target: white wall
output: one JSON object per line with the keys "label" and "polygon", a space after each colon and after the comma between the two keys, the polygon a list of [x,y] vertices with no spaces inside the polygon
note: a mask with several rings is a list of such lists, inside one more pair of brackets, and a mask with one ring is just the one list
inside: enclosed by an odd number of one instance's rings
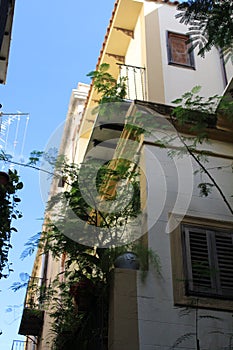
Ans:
{"label": "white wall", "polygon": [[[208,54],[207,52],[205,59],[198,56],[195,49],[195,70],[187,68],[168,65],[167,46],[167,31],[179,33],[187,33],[187,27],[179,22],[175,17],[176,11],[176,7],[167,5],[159,6],[155,4],[145,2],[145,9],[146,21],[153,17],[156,22],[157,20],[160,30],[160,38],[158,38],[158,32],[156,28],[156,23],[151,23],[150,40],[147,45],[148,54],[155,56],[149,59],[149,64],[160,65],[162,60],[162,67],[164,82],[164,93],[165,97],[164,102],[170,104],[172,100],[180,96],[185,92],[190,91],[195,85],[201,85],[202,89],[201,94],[204,96],[211,96],[217,94],[221,95],[224,89],[224,82],[220,58],[217,49],[213,48]],[[232,75],[233,71],[232,64],[228,61],[227,68],[228,79]],[[159,52],[159,47],[154,54],[151,48],[158,40],[161,47],[161,52]],[[147,67],[149,73],[154,71],[151,67]],[[156,102],[162,102],[159,95]],[[158,79],[155,73],[154,80]],[[148,79],[152,79],[151,75]]]}
{"label": "white wall", "polygon": [[[140,350],[170,349],[177,339],[186,334],[195,332],[195,310],[190,308],[188,312],[184,312],[184,308],[174,306],[171,264],[170,236],[167,230],[168,216],[173,211],[178,194],[180,199],[174,213],[184,214],[198,218],[206,218],[224,221],[232,222],[233,218],[216,189],[206,198],[200,197],[197,186],[200,181],[205,181],[205,177],[193,176],[193,171],[197,169],[196,162],[188,159],[187,155],[183,158],[172,158],[167,155],[167,150],[151,145],[145,147],[146,173],[148,188],[148,224],[149,228],[148,237],[149,247],[154,249],[159,255],[161,262],[161,277],[150,267],[146,283],[143,283],[138,275],[138,309]],[[212,316],[221,318],[223,320],[209,319],[199,320],[199,336],[201,344],[201,349],[222,349],[228,345],[229,341],[227,334],[232,334],[232,318],[231,313],[221,311],[199,310],[200,315]],[[211,172],[232,204],[233,200],[230,196],[232,194],[233,180],[231,167],[232,161],[223,157],[233,155],[233,145],[220,142],[213,142],[212,145],[206,145],[206,149],[210,149],[219,155],[215,157],[210,157],[208,167],[215,168]],[[179,344],[181,349],[196,349],[193,336]],[[216,169],[221,165],[223,169]],[[223,158],[219,157],[222,151]],[[216,331],[220,333],[210,333]]]}
{"label": "white wall", "polygon": [[143,29],[142,24],[143,26],[142,17],[143,16],[139,16],[138,20],[135,27],[134,33],[134,37],[130,42],[125,58],[125,62],[126,66],[127,64],[135,66],[145,66],[145,60],[144,62],[143,52],[142,48],[144,44]]}

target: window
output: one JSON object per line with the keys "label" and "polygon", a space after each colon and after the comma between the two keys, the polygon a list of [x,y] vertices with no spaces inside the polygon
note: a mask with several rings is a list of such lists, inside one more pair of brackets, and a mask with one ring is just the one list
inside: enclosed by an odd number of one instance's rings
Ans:
{"label": "window", "polygon": [[168,63],[172,65],[177,65],[185,67],[187,67],[195,69],[193,52],[189,52],[189,44],[187,44],[187,40],[189,39],[189,36],[183,34],[179,34],[170,32],[168,32],[167,40],[168,48]]}
{"label": "window", "polygon": [[[222,222],[200,218],[187,217],[183,219],[181,224],[170,234],[172,274],[173,288],[174,304],[178,306],[195,306],[198,301],[198,307],[222,310],[233,311],[233,223],[227,222]],[[180,218],[173,214],[176,219]]]}
{"label": "window", "polygon": [[233,233],[229,231],[219,230],[211,228],[201,228],[196,226],[182,225],[182,238],[183,242],[186,289],[186,294],[189,295],[206,296],[210,297],[232,299],[233,297]]}

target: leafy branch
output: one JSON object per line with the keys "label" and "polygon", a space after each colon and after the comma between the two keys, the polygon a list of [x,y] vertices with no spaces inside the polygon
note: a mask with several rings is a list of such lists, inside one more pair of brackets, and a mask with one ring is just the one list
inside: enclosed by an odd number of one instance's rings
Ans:
{"label": "leafy branch", "polygon": [[117,102],[121,101],[125,98],[127,93],[126,88],[127,90],[126,84],[127,78],[125,77],[120,77],[118,82],[108,71],[111,65],[105,63],[101,64],[98,70],[92,71],[86,75],[89,77],[93,80],[93,84],[96,91],[101,94],[101,98],[99,102],[99,104],[101,104],[109,102]]}
{"label": "leafy branch", "polygon": [[191,35],[189,42],[191,45],[191,50],[198,48],[198,54],[203,57],[205,56],[206,52],[210,51],[213,46],[221,49],[226,60],[231,59],[233,63],[233,42],[232,38],[233,30],[233,19],[232,15],[233,9],[233,4],[231,0],[217,1],[219,0],[189,0],[181,3],[177,6],[179,12],[176,16],[180,21],[182,23],[189,25],[189,34]]}
{"label": "leafy branch", "polygon": [[[206,131],[207,125],[207,119],[209,115],[212,119],[212,116],[217,117],[213,114],[217,107],[217,102],[222,100],[217,96],[209,97],[205,102],[203,97],[198,96],[197,94],[200,90],[199,86],[192,88],[191,92],[186,93],[179,99],[172,102],[180,105],[174,108],[172,115],[171,114],[170,119],[177,133],[179,139],[183,145],[186,151],[195,161],[199,166],[202,172],[207,175],[211,182],[200,183],[198,186],[201,191],[201,195],[206,196],[211,192],[211,188],[215,187],[219,193],[231,214],[233,214],[233,209],[230,203],[222,190],[220,186],[211,174],[207,167],[201,162],[201,158],[197,155],[195,153],[197,145],[202,143],[208,139],[208,135]],[[193,122],[196,124],[190,128],[191,131],[196,130],[196,136],[192,138],[193,143],[190,146],[186,141],[186,138],[177,130],[176,121],[182,125],[186,123]],[[197,117],[193,119],[193,111]],[[225,102],[224,106],[225,110],[227,105]],[[201,111],[199,114],[199,110]]]}
{"label": "leafy branch", "polygon": [[[12,221],[21,218],[22,216],[21,212],[17,208],[18,203],[22,200],[16,195],[17,191],[23,189],[23,184],[20,180],[16,170],[8,170],[8,177],[6,183],[0,183],[0,210],[1,214],[0,229],[0,278],[6,278],[12,270],[8,258],[9,251],[12,247],[11,242],[11,236],[12,232],[17,232],[17,229],[12,225]],[[8,272],[5,272],[7,268]]]}

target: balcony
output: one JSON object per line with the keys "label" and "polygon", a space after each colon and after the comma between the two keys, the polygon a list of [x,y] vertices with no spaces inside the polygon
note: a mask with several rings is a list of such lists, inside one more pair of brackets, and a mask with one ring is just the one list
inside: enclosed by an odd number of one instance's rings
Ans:
{"label": "balcony", "polygon": [[11,350],[24,350],[26,345],[26,341],[17,340],[13,340],[13,342]]}
{"label": "balcony", "polygon": [[140,100],[145,101],[147,100],[146,83],[146,72],[145,68],[141,67],[134,66],[122,64],[118,64],[119,66],[120,73],[120,77],[125,77],[127,78],[126,82],[127,88],[127,99],[132,100]]}
{"label": "balcony", "polygon": [[43,324],[44,314],[43,306],[43,302],[45,294],[45,284],[43,279],[35,277],[29,279],[27,290],[24,306],[22,317],[19,330],[19,334],[23,335],[27,335],[38,336],[40,335]]}
{"label": "balcony", "polygon": [[91,137],[87,149],[86,153],[85,158],[90,158],[102,161],[107,161],[112,159],[116,148],[120,138],[125,125],[125,119],[129,109],[131,105],[131,101],[125,101],[120,103],[120,105],[117,104],[109,105],[107,109],[104,107],[100,106],[98,112],[99,112],[96,119]]}

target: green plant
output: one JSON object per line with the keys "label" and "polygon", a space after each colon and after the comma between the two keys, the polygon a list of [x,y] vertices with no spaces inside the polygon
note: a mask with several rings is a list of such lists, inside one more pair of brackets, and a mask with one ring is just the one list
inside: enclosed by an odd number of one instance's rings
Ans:
{"label": "green plant", "polygon": [[[134,188],[139,190],[138,178],[139,174],[130,165],[127,161],[118,159],[116,163],[112,163],[101,166],[97,163],[92,163],[90,168],[85,164],[80,167],[82,169],[74,171],[75,165],[72,165],[72,180],[70,184],[72,190],[65,192],[66,199],[73,210],[84,222],[93,227],[93,234],[95,234],[95,229],[101,227],[107,229],[108,237],[112,243],[117,238],[123,239],[121,235],[127,227],[127,223],[140,212],[140,205],[135,206],[135,203],[139,203],[139,196],[140,192],[135,191],[129,206],[117,208],[115,203],[114,211],[100,210],[102,201],[111,201],[116,197],[115,186],[119,179],[124,179],[131,182],[134,186]],[[125,251],[131,250],[136,251],[136,245],[132,244],[130,246],[124,243],[121,247],[105,248],[91,248],[79,243],[74,244],[73,240],[61,235],[55,224],[52,228],[50,227],[45,237],[46,239],[44,247],[57,256],[62,252],[67,253],[67,269],[71,286],[75,283],[86,279],[108,291],[111,271],[115,257]],[[214,114],[218,97],[216,96],[206,101],[201,97],[195,96],[199,92],[199,88],[195,87],[191,92],[184,95],[176,103],[181,104],[175,111],[172,117],[181,124],[185,124],[190,123],[197,135],[192,148],[187,145],[185,151],[193,153],[194,148],[200,143],[207,139],[207,135],[200,132],[205,130],[208,125],[208,120],[210,115]],[[95,71],[91,76],[95,79],[93,84],[97,91],[103,93],[101,103],[111,101],[109,90],[116,87],[116,82],[106,71],[109,66],[105,66],[100,72]],[[146,269],[148,258],[154,258],[155,266],[159,266],[158,257],[147,249],[140,254],[144,261],[143,265]],[[128,123],[125,129],[132,134],[137,137],[143,134],[144,129],[140,123],[138,128]],[[96,182],[95,186],[98,190],[98,197],[93,197],[92,185],[93,175],[91,168],[96,172],[95,166],[99,169],[97,177],[94,177]],[[60,200],[60,194],[52,199],[51,204],[51,208]],[[82,182],[82,188],[80,188],[80,171],[84,171],[85,182]],[[106,237],[101,237],[97,244],[106,243]],[[72,225],[72,220],[66,220],[66,225]],[[208,192],[208,188],[201,186],[203,192]],[[85,226],[76,228],[85,231]],[[196,336],[197,349],[198,347],[198,337]],[[65,176],[67,180],[69,184],[69,176]],[[63,227],[59,222],[58,227]],[[65,173],[67,175],[67,167]]]}
{"label": "green plant", "polygon": [[55,350],[96,349],[100,348],[104,349],[104,345],[106,344],[107,334],[107,330],[105,326],[106,322],[103,318],[103,314],[107,314],[107,304],[103,298],[103,294],[99,295],[96,294],[96,287],[92,290],[93,294],[93,298],[88,310],[83,311],[79,311],[74,301],[74,298],[71,292],[71,287],[75,284],[68,283],[67,281],[64,283],[59,283],[59,287],[57,289],[58,293],[54,293],[54,285],[53,289],[52,307],[50,311],[50,316],[53,320],[51,329],[53,341],[52,349]]}
{"label": "green plant", "polygon": [[127,79],[124,77],[120,77],[119,81],[116,80],[108,71],[110,67],[110,65],[106,63],[104,63],[100,65],[98,70],[92,71],[86,75],[89,77],[93,80],[93,85],[96,91],[102,95],[100,100],[99,103],[102,104],[108,102],[118,102],[123,100],[126,96],[126,83]]}
{"label": "green plant", "polygon": [[196,86],[189,92],[185,93],[179,98],[171,102],[177,105],[173,110],[172,114],[178,121],[179,125],[190,124],[189,130],[197,133],[198,141],[200,143],[204,141],[207,137],[206,129],[211,126],[215,126],[217,118],[216,113],[215,113],[218,105],[221,99],[221,97],[217,95],[212,96],[208,98],[203,97],[198,94],[201,90],[201,86]]}
{"label": "green plant", "polygon": [[[171,156],[176,155],[182,155],[189,154],[199,167],[199,170],[195,171],[195,176],[197,173],[206,175],[209,181],[201,181],[198,186],[199,187],[201,196],[208,196],[211,192],[213,188],[216,188],[230,212],[233,215],[233,209],[231,204],[222,190],[221,186],[217,182],[206,165],[208,162],[208,152],[203,151],[199,151],[198,147],[205,142],[209,142],[208,129],[209,123],[209,119],[212,121],[217,119],[219,114],[224,114],[232,122],[232,102],[216,95],[205,99],[198,95],[201,88],[200,86],[196,86],[191,91],[186,93],[180,98],[172,101],[179,106],[174,108],[170,119],[175,129],[176,129],[178,138],[183,146],[180,150],[171,152]],[[189,130],[193,135],[190,137],[183,136],[176,124],[180,125],[189,124]],[[167,137],[164,141],[167,145],[170,142],[169,137]],[[221,166],[219,166],[219,170],[222,170]]]}
{"label": "green plant", "polygon": [[[54,349],[69,349],[74,338],[81,349],[93,349],[94,339],[98,339],[103,343],[106,336],[108,309],[108,292],[111,274],[116,257],[126,251],[135,251],[141,260],[142,270],[146,271],[148,259],[160,272],[160,263],[156,253],[143,247],[137,242],[129,243],[124,241],[124,234],[133,234],[128,230],[137,230],[141,223],[136,228],[131,225],[133,220],[140,212],[140,185],[139,181],[140,173],[137,168],[128,161],[120,158],[115,161],[102,164],[97,161],[83,164],[79,167],[75,164],[68,164],[63,161],[55,163],[58,167],[54,174],[63,174],[67,188],[63,193],[52,197],[48,205],[49,212],[56,208],[72,208],[72,214],[67,210],[64,215],[63,211],[56,212],[56,221],[46,224],[46,230],[42,234],[39,246],[45,254],[50,252],[54,258],[59,258],[63,253],[66,257],[66,267],[61,282],[58,276],[52,283],[47,292],[47,299],[53,303],[50,314],[54,321],[52,325],[55,336],[54,343]],[[177,103],[185,102],[183,106],[178,106],[175,117],[181,124],[193,122],[193,118],[190,119],[190,109],[193,109],[198,125],[196,129],[198,140],[194,142],[194,146],[201,142],[206,136],[199,137],[200,128],[206,128],[210,109],[213,105],[214,98],[206,102],[200,97],[194,96],[200,89],[196,88],[184,95]],[[125,97],[125,84],[123,80],[118,83],[107,71],[109,65],[103,65],[100,69],[89,74],[94,80],[94,88],[103,95],[99,103],[110,102],[121,102]],[[96,320],[96,309],[94,308],[85,313],[79,312],[73,296],[71,290],[83,281],[90,281],[95,295],[96,305],[102,310],[100,320]],[[144,133],[143,120],[139,114],[139,127],[135,127],[133,123],[126,124],[125,130],[131,134],[132,138],[139,138]],[[87,228],[90,228],[96,243],[90,246],[85,243]],[[117,191],[126,193],[121,202],[113,201],[117,196]],[[186,152],[190,152],[195,158],[194,148],[190,148],[183,140]],[[124,179],[125,187],[117,188],[117,184]],[[75,235],[78,231],[82,233],[78,240]],[[208,188],[202,186],[202,190],[208,193]],[[130,192],[125,191],[130,187],[134,190]],[[109,204],[108,211],[103,205]],[[203,113],[198,113],[200,107]],[[94,187],[98,192],[92,191]],[[204,116],[204,124],[201,117]],[[80,220],[76,221],[77,216]]]}
{"label": "green plant", "polygon": [[[59,164],[59,171],[66,175],[67,190],[52,197],[48,204],[48,211],[52,210],[64,200],[79,219],[79,224],[66,213],[65,220],[63,214],[56,211],[57,221],[47,223],[45,232],[42,232],[39,247],[45,254],[49,252],[56,260],[62,254],[66,256],[65,263],[65,270],[61,281],[59,276],[54,280],[48,290],[46,298],[52,308],[49,312],[54,321],[52,325],[52,331],[55,336],[54,341],[54,349],[69,349],[74,339],[78,349],[92,349],[100,343],[106,344],[108,323],[108,304],[110,280],[115,259],[121,254],[127,251],[134,251],[140,259],[142,268],[142,279],[145,280],[148,259],[157,270],[161,269],[159,259],[156,253],[135,242],[124,243],[124,234],[128,229],[127,224],[140,213],[140,189],[138,181],[138,172],[128,161],[124,162],[120,161],[119,163],[101,165],[93,161],[89,164],[83,164],[79,167],[74,164]],[[85,225],[92,228],[92,234],[96,235],[98,246],[89,246],[81,244],[82,240],[75,237],[75,231],[83,232],[85,237]],[[85,292],[92,305],[84,313],[76,296],[76,292],[80,285],[85,285],[93,293]],[[116,182],[126,180],[126,189],[123,188],[126,193],[127,186],[131,184],[133,191],[124,197],[124,201],[118,205],[113,201],[116,197]],[[114,210],[107,211],[101,205],[102,201],[111,205]],[[95,197],[93,190],[93,179],[98,169],[94,185],[98,190]],[[101,236],[99,229],[104,229],[107,236]],[[63,232],[69,232],[69,236]],[[70,235],[72,231],[74,235]]]}
{"label": "green plant", "polygon": [[232,17],[233,5],[231,0],[220,1],[216,0],[190,0],[181,2],[178,6],[179,12],[176,17],[180,19],[180,22],[190,26],[189,29],[190,36],[191,50],[198,46],[198,54],[204,57],[206,52],[208,52],[214,46],[221,49],[226,59],[232,58],[230,59],[233,60],[233,44],[232,40],[233,28],[233,22]]}
{"label": "green plant", "polygon": [[21,199],[16,195],[17,191],[23,188],[23,184],[20,180],[16,170],[9,170],[8,173],[9,178],[6,183],[0,184],[0,210],[1,214],[0,229],[0,278],[6,278],[12,270],[8,258],[9,251],[12,247],[11,242],[11,236],[12,232],[17,232],[17,229],[12,225],[12,221],[22,217],[21,212],[16,208]]}

